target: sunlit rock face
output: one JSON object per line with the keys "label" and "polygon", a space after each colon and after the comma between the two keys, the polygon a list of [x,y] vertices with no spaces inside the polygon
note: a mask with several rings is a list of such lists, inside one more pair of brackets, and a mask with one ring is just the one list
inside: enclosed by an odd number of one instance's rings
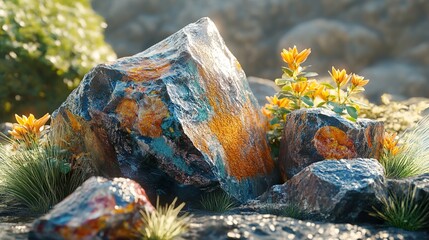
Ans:
{"label": "sunlit rock face", "polygon": [[30,239],[134,239],[137,227],[142,226],[142,222],[139,211],[151,211],[154,209],[147,197],[144,190],[139,184],[132,180],[123,178],[117,178],[110,180],[100,177],[92,177],[86,181],[75,192],[58,204],[47,214],[36,220],[33,225],[30,235]]}
{"label": "sunlit rock face", "polygon": [[313,163],[327,159],[373,158],[378,159],[382,150],[382,142],[384,134],[384,126],[382,122],[366,119],[360,119],[355,123],[351,122],[329,110],[320,108],[316,109],[301,109],[288,114],[280,146],[279,161],[279,166],[284,180],[289,179],[306,167]]}
{"label": "sunlit rock face", "polygon": [[234,197],[242,201],[258,196],[278,178],[265,136],[266,128],[256,100],[249,88],[245,74],[237,60],[226,47],[213,22],[207,18],[202,18],[141,53],[109,63],[100,65],[87,74],[79,86],[53,115],[53,129],[70,129],[64,138],[75,143],[75,152],[90,152],[93,159],[93,165],[100,174],[108,176],[125,176],[137,180],[147,191],[150,197],[157,195],[186,197],[195,199],[196,190],[208,190],[220,184],[221,188]]}
{"label": "sunlit rock face", "polygon": [[263,197],[263,202],[278,203],[293,203],[302,212],[315,219],[327,220],[335,222],[352,222],[368,220],[368,212],[371,211],[373,206],[378,206],[381,198],[385,196],[386,190],[383,168],[376,159],[368,159],[356,158],[358,159],[327,160],[314,163],[304,169],[282,185],[274,185]]}

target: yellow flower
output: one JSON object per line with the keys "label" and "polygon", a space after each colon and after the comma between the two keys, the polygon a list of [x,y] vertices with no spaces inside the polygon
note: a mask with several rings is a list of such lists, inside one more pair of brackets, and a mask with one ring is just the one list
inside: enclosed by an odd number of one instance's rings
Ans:
{"label": "yellow flower", "polygon": [[272,96],[274,97],[266,97],[267,100],[270,104],[275,105],[279,107],[286,108],[288,108],[290,103],[290,100],[286,98],[278,99],[277,96]]}
{"label": "yellow flower", "polygon": [[306,81],[302,81],[298,82],[295,82],[291,84],[291,87],[293,91],[294,92],[299,95],[301,95],[307,90],[308,86],[308,82]]}
{"label": "yellow flower", "polygon": [[13,130],[8,132],[16,139],[21,140],[29,140],[29,138],[33,140],[35,140],[34,138],[38,137],[43,127],[49,119],[50,115],[47,113],[42,117],[38,119],[36,119],[32,113],[28,117],[23,115],[22,117],[19,116],[15,114],[15,117],[18,123],[14,125]]}
{"label": "yellow flower", "polygon": [[330,93],[327,89],[326,91],[326,87],[322,85],[320,85],[316,90],[314,95],[316,96],[314,97],[319,97],[321,99],[326,102],[326,100],[327,102],[330,95]]}
{"label": "yellow flower", "polygon": [[366,85],[369,81],[369,80],[363,78],[365,77],[361,76],[360,76],[356,74],[353,74],[351,78],[352,85],[356,87],[362,87]]}
{"label": "yellow flower", "polygon": [[400,148],[397,146],[398,142],[398,140],[396,140],[396,133],[388,133],[386,132],[383,139],[383,145],[384,149],[388,150],[391,153],[389,154],[395,155],[399,152]]}
{"label": "yellow flower", "polygon": [[292,71],[296,71],[300,66],[301,63],[305,62],[307,58],[311,52],[311,49],[305,49],[299,53],[295,45],[293,48],[289,48],[288,50],[284,49],[282,50],[281,54],[283,61],[287,63],[289,67]]}
{"label": "yellow flower", "polygon": [[265,105],[261,110],[263,115],[269,119],[273,118],[272,117],[272,112],[270,111],[271,107],[271,105],[269,104],[265,104]]}
{"label": "yellow flower", "polygon": [[332,72],[329,72],[330,75],[337,85],[337,86],[341,87],[345,85],[349,81],[350,77],[346,72],[345,68],[340,71],[339,69],[334,69],[336,68],[332,67]]}

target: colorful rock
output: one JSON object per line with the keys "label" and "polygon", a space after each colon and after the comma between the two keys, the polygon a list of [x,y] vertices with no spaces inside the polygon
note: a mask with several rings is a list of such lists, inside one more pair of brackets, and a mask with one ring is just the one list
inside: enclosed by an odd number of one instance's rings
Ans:
{"label": "colorful rock", "polygon": [[300,171],[313,163],[327,159],[373,158],[378,159],[382,150],[382,141],[384,134],[384,126],[382,122],[375,121],[367,119],[360,119],[355,123],[349,121],[327,109],[316,108],[314,109],[301,109],[288,114],[280,146],[279,161],[280,170],[284,181],[291,178]]}
{"label": "colorful rock", "polygon": [[52,129],[66,129],[64,138],[74,146],[75,152],[91,152],[93,164],[99,173],[108,176],[124,176],[137,180],[147,191],[150,197],[157,195],[176,195],[195,199],[194,189],[210,189],[219,186],[232,196],[243,201],[257,196],[266,190],[278,177],[265,136],[265,125],[257,102],[250,89],[244,72],[239,63],[226,47],[214,23],[209,18],[203,18],[195,23],[191,24],[159,43],[143,52],[136,55],[98,66],[88,73],[79,86],[53,115]]}
{"label": "colorful rock", "polygon": [[384,169],[376,159],[360,159],[334,160],[329,160],[317,162],[305,168],[282,185],[274,185],[263,197],[263,202],[287,204],[294,204],[301,212],[305,212],[310,217],[314,219],[328,220],[335,222],[349,222],[364,221],[369,219],[368,212],[371,211],[373,206],[379,206],[381,198],[385,196],[386,192],[386,188],[384,176]]}
{"label": "colorful rock", "polygon": [[146,209],[150,211],[154,209],[147,197],[144,190],[139,184],[132,180],[123,178],[117,178],[110,180],[100,177],[92,177],[86,181],[76,191],[54,207],[50,212],[35,221],[29,236],[30,239],[121,239],[131,239],[136,237],[136,228],[141,227],[143,223],[140,216],[139,210],[144,210]]}

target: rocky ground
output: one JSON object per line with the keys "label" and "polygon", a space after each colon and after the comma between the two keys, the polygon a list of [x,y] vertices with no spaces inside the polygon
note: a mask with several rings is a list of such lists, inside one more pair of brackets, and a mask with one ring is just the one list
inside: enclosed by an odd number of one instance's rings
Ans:
{"label": "rocky ground", "polygon": [[[297,220],[292,218],[284,217],[268,214],[260,214],[250,211],[244,211],[235,210],[230,213],[220,214],[216,214],[199,211],[194,211],[189,231],[182,236],[183,239],[204,239],[208,240],[229,239],[345,239],[349,240],[356,239],[413,239],[420,240],[429,238],[429,232],[411,232],[395,228],[378,225],[370,225],[338,224]],[[0,239],[4,240],[21,239],[26,239],[34,217],[26,217],[19,213],[18,216],[13,216],[15,212],[2,210],[0,212]]]}

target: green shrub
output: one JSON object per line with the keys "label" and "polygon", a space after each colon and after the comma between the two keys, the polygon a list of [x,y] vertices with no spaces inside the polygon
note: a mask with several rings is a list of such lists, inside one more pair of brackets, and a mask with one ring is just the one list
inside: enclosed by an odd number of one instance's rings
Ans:
{"label": "green shrub", "polygon": [[[89,0],[0,0],[0,111],[7,113],[27,114],[31,112],[37,115],[48,112],[52,112],[67,96],[72,88],[76,87],[86,72],[99,63],[114,59],[115,55],[109,45],[105,44],[102,29],[105,25],[100,17],[92,10]],[[1,114],[0,121],[11,121],[14,114]]]}
{"label": "green shrub", "polygon": [[373,208],[375,211],[369,214],[373,216],[381,219],[385,221],[388,225],[404,229],[413,231],[423,229],[429,227],[429,198],[424,198],[417,202],[416,195],[416,189],[410,188],[407,193],[405,193],[402,195],[397,195],[391,192],[390,191],[388,196],[382,199],[381,198],[382,205],[381,209]]}
{"label": "green shrub", "polygon": [[171,204],[163,207],[159,205],[159,199],[158,197],[155,210],[151,212],[147,210],[143,211],[140,211],[143,222],[143,228],[139,230],[141,235],[143,239],[158,240],[169,240],[173,239],[187,230],[191,216],[186,214],[179,216],[180,211],[185,206],[185,202],[176,207],[175,204],[178,198],[175,198]]}
{"label": "green shrub", "polygon": [[213,212],[217,212],[222,213],[227,211],[230,210],[236,206],[236,201],[233,199],[226,193],[222,191],[214,191],[216,192],[209,193],[203,196],[202,197],[200,203],[202,208],[205,210]]}
{"label": "green shrub", "polygon": [[69,154],[58,147],[49,144],[45,146],[36,145],[32,148],[13,150],[13,141],[9,139],[10,144],[0,146],[0,192],[9,201],[22,204],[30,209],[33,213],[44,213],[71,193],[79,186],[80,186],[87,177],[83,167],[78,168],[71,163]]}

